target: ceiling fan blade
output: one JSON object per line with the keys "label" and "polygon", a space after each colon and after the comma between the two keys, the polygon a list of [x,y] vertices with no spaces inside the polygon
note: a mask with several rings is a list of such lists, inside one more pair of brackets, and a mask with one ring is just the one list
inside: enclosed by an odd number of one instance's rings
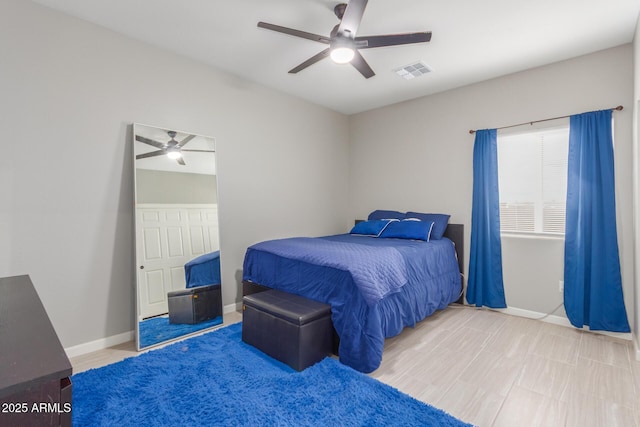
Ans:
{"label": "ceiling fan blade", "polygon": [[394,34],[390,35],[368,36],[354,38],[356,42],[366,42],[366,45],[358,46],[359,49],[364,49],[389,46],[429,42],[432,34],[431,32],[421,32],[417,33]]}
{"label": "ceiling fan blade", "polygon": [[165,154],[167,152],[164,150],[156,150],[158,151],[154,151],[137,155],[136,154],[136,159],[140,159],[158,156]]}
{"label": "ceiling fan blade", "polygon": [[196,135],[189,135],[183,139],[178,145],[179,147],[183,147],[194,138],[195,138]]}
{"label": "ceiling fan blade", "polygon": [[299,65],[290,70],[289,73],[296,73],[320,61],[328,56],[330,52],[330,48],[328,48],[310,58]]}
{"label": "ceiling fan blade", "polygon": [[367,79],[375,75],[374,71],[373,71],[364,58],[359,52],[358,50],[355,50],[355,54],[353,60],[352,58],[351,64]]}
{"label": "ceiling fan blade", "polygon": [[160,149],[163,149],[165,146],[165,144],[161,143],[145,137],[136,134],[135,138],[137,141],[142,142]]}
{"label": "ceiling fan blade", "polygon": [[187,152],[196,152],[211,153],[215,153],[215,151],[213,150],[209,150],[191,149],[183,149],[180,151]]}
{"label": "ceiling fan blade", "polygon": [[323,36],[290,28],[264,22],[258,22],[257,27],[263,28],[282,33],[315,41],[326,44],[330,44],[330,38]]}
{"label": "ceiling fan blade", "polygon": [[348,3],[338,29],[338,34],[351,38],[354,38],[356,34],[364,13],[368,0],[350,0]]}
{"label": "ceiling fan blade", "polygon": [[181,165],[186,165],[182,157],[180,157],[176,159],[176,162]]}

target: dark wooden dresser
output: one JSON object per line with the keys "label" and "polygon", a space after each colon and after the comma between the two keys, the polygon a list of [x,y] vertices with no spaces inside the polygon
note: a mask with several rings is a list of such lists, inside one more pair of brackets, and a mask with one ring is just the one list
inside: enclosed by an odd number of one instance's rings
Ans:
{"label": "dark wooden dresser", "polygon": [[72,367],[34,287],[29,277],[25,275],[5,278],[0,278],[0,426],[71,426],[72,387],[70,379]]}

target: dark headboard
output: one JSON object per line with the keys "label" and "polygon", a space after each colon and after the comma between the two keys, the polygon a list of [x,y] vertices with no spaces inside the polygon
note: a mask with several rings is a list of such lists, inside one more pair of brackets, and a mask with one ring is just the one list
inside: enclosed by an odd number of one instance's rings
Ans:
{"label": "dark headboard", "polygon": [[[448,238],[454,243],[456,250],[460,274],[461,274],[462,287],[463,291],[465,286],[464,275],[464,224],[455,224],[449,223],[444,233],[444,237]],[[463,292],[460,297],[456,302],[460,304],[464,304],[464,292]]]}
{"label": "dark headboard", "polygon": [[444,233],[444,237],[446,237],[453,241],[455,245],[458,258],[458,262],[461,274],[464,274],[464,224],[453,224],[449,223]]}

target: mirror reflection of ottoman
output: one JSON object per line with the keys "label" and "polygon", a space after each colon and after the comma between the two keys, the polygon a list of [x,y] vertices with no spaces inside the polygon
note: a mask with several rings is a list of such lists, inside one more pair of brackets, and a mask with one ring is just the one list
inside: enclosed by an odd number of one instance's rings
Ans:
{"label": "mirror reflection of ottoman", "polygon": [[221,284],[212,284],[212,285],[202,286],[169,292],[168,299],[169,323],[174,324],[196,324],[222,315]]}

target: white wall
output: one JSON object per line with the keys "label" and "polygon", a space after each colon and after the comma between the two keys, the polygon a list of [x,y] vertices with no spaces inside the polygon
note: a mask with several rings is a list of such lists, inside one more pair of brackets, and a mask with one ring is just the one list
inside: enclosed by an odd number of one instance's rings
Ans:
{"label": "white wall", "polygon": [[[631,323],[634,315],[633,263],[632,174],[631,150],[632,146],[633,52],[631,44],[507,76],[352,116],[350,122],[350,215],[361,218],[375,208],[452,213],[451,221],[465,224],[466,253],[465,260],[467,272],[471,214],[473,137],[468,130],[498,127],[553,117],[614,107],[621,104],[627,108],[615,114],[615,141],[617,220],[625,300]],[[508,306],[534,311],[551,310],[561,302],[557,279],[539,275],[523,279],[522,268],[535,272],[535,270],[562,271],[562,256],[551,266],[544,243],[522,241],[505,245],[505,286]],[[539,292],[535,301],[528,298],[537,282]],[[549,251],[558,252],[552,242]]]}
{"label": "white wall", "polygon": [[634,72],[633,137],[633,153],[632,157],[633,165],[633,194],[634,198],[633,209],[635,246],[634,247],[635,251],[634,258],[636,268],[634,277],[635,281],[635,322],[631,329],[634,331],[636,348],[636,359],[640,360],[640,131],[639,133],[640,125],[640,21],[639,19],[636,29],[633,46],[634,46]]}
{"label": "white wall", "polygon": [[[505,298],[509,307],[521,308],[539,313],[549,313],[553,311],[553,315],[567,317],[563,307],[557,308],[563,301],[563,293],[559,289],[559,281],[564,279],[564,239],[551,237],[543,238],[534,238],[509,235],[502,237],[503,269],[503,278],[505,286]],[[534,260],[530,259],[532,254],[535,254]]]}
{"label": "white wall", "polygon": [[132,129],[133,122],[174,128],[217,138],[223,300],[226,305],[239,300],[238,275],[246,246],[262,239],[300,234],[319,235],[343,231],[347,221],[346,202],[348,117],[275,92],[107,30],[22,0],[0,1],[0,111],[3,154],[0,159],[0,277],[29,273],[65,348],[133,330],[134,312]]}

